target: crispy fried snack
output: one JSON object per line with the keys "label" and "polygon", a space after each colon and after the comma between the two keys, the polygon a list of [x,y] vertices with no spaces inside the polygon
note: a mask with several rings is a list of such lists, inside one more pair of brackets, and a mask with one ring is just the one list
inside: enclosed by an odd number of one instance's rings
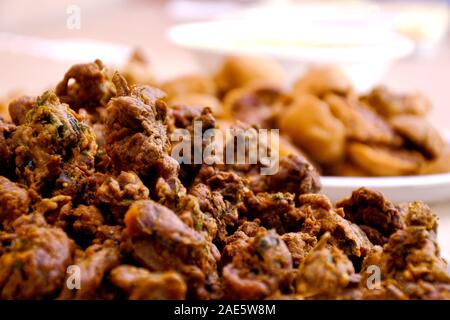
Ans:
{"label": "crispy fried snack", "polygon": [[310,157],[321,164],[328,164],[339,160],[343,158],[345,150],[345,127],[338,119],[333,116],[327,104],[315,97],[310,95],[303,95],[293,100],[281,113],[278,122],[281,131],[289,135],[294,143],[307,153]]}
{"label": "crispy fried snack", "polygon": [[395,134],[393,129],[379,116],[375,112],[361,104],[358,101],[351,97],[346,98],[333,94],[327,94],[323,100],[329,105],[331,113],[345,125],[347,139],[369,144],[375,144],[392,145],[397,146],[401,144],[401,139]]}
{"label": "crispy fried snack", "polygon": [[342,95],[344,96],[353,93],[353,87],[349,78],[340,69],[332,67],[317,67],[319,66],[311,68],[299,79],[295,82],[293,88],[295,94],[311,94],[320,97],[322,97],[329,93],[332,94]]}
{"label": "crispy fried snack", "polygon": [[372,175],[377,176],[393,176],[417,174],[424,162],[424,158],[419,152],[400,149],[396,149],[380,146],[371,146],[354,142],[356,143],[350,143],[347,148],[348,157],[358,166]]}
{"label": "crispy fried snack", "polygon": [[419,93],[409,94],[405,95],[393,93],[383,86],[377,86],[368,95],[362,98],[366,103],[382,116],[388,118],[397,115],[406,114],[419,115],[424,115],[431,109],[431,103],[426,97]]}
{"label": "crispy fried snack", "polygon": [[[261,159],[255,163],[179,163],[170,156],[173,147],[169,135],[179,128],[193,134],[195,121],[201,121],[203,133],[224,124],[235,129],[256,129],[242,122],[216,121],[211,109],[187,104],[166,104],[165,94],[157,88],[128,84],[124,77],[116,73],[112,80],[113,89],[100,62],[74,66],[65,77],[75,79],[74,83],[63,82],[58,93],[66,104],[50,91],[37,98],[26,96],[11,102],[9,110],[13,123],[0,118],[0,299],[399,299],[450,299],[450,277],[436,241],[437,218],[428,207],[419,201],[395,206],[380,193],[364,188],[357,190],[334,206],[320,190],[318,171],[289,142],[289,138],[327,169],[352,161],[371,174],[406,174],[417,172],[425,161],[429,171],[445,163],[446,150],[431,160],[425,160],[420,152],[437,150],[426,132],[401,131],[405,124],[396,117],[391,118],[408,144],[395,145],[395,135],[379,117],[356,101],[350,88],[330,83],[317,96],[305,94],[292,98],[277,91],[260,92],[261,85],[254,83],[236,91],[233,86],[252,81],[270,70],[252,65],[240,74],[242,60],[228,62],[228,70],[242,82],[227,82],[234,91],[242,94],[231,103],[232,108],[251,107],[255,120],[268,120],[257,113],[278,99],[275,107],[286,107],[276,116],[289,136],[274,146],[268,142],[279,135],[257,141],[272,155],[280,148],[277,171],[265,176],[259,173],[268,164]],[[380,269],[381,275],[376,287],[371,286],[371,270]],[[202,137],[202,147],[211,147],[214,142]],[[361,122],[351,130],[346,128],[355,121]],[[223,148],[235,143],[234,139],[228,139]],[[106,92],[114,92],[113,97],[106,98]],[[253,97],[244,103],[239,99]],[[187,152],[196,152],[193,145]]]}
{"label": "crispy fried snack", "polygon": [[222,95],[231,90],[237,88],[247,85],[254,82],[269,82],[278,85],[283,86],[286,79],[286,75],[284,70],[276,61],[261,57],[239,56],[231,56],[224,61],[221,67],[214,76],[219,92]]}
{"label": "crispy fried snack", "polygon": [[93,173],[94,165],[94,160],[97,150],[95,135],[90,127],[82,122],[80,116],[65,104],[61,103],[56,95],[52,92],[48,91],[38,98],[33,106],[27,113],[22,123],[18,125],[11,137],[12,143],[14,149],[16,174],[20,182],[37,191],[46,194],[60,194],[75,195],[82,189],[87,177]]}
{"label": "crispy fried snack", "polygon": [[72,66],[66,74],[63,79],[56,87],[55,92],[63,103],[68,103],[73,110],[78,110],[79,108],[94,109],[99,106],[105,106],[111,97],[115,95],[114,87],[108,77],[106,68],[100,60],[96,60],[95,62],[86,64],[80,64]]}
{"label": "crispy fried snack", "polygon": [[435,158],[440,156],[446,147],[446,143],[438,131],[425,120],[420,117],[412,115],[399,115],[401,116],[396,116],[390,119],[390,122],[393,128],[402,136],[415,146],[419,150],[423,152],[423,154],[430,158]]}
{"label": "crispy fried snack", "polygon": [[276,114],[275,105],[282,92],[280,87],[269,83],[255,83],[236,89],[229,91],[223,99],[223,105],[225,113],[235,119],[251,124],[255,124],[263,128],[271,128],[275,126],[274,122]]}

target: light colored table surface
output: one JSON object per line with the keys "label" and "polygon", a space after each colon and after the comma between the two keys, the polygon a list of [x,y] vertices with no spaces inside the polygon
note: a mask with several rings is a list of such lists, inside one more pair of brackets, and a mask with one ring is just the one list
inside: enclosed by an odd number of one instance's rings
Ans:
{"label": "light colored table surface", "polygon": [[[165,30],[172,22],[161,9],[161,1],[129,1],[126,7],[118,1],[119,6],[102,5],[96,8],[82,11],[82,22],[80,30],[69,30],[65,27],[66,19],[66,8],[68,4],[76,1],[60,0],[56,6],[54,1],[51,8],[46,10],[36,6],[42,1],[26,1],[31,8],[26,12],[33,12],[32,5],[36,8],[36,12],[51,12],[51,17],[42,18],[40,14],[30,14],[17,23],[13,17],[23,11],[23,1],[9,1],[7,11],[0,11],[1,31],[12,31],[31,35],[55,38],[71,38],[84,37],[127,44],[144,48],[151,56],[155,71],[160,77],[166,78],[177,74],[191,72],[199,69],[197,62],[188,54],[171,45],[165,38]],[[402,90],[420,89],[432,99],[434,108],[430,116],[431,121],[441,129],[449,129],[450,115],[450,40],[447,40],[433,57],[420,60],[412,58],[396,63],[385,77],[385,83],[392,88]],[[15,55],[0,52],[0,93],[5,93],[13,89],[22,89],[32,94],[37,94],[60,79],[70,64],[57,63],[22,55]],[[431,207],[440,218],[439,240],[443,251],[450,255],[450,202],[439,205],[435,205]],[[80,1],[85,6],[90,6],[88,1]]]}

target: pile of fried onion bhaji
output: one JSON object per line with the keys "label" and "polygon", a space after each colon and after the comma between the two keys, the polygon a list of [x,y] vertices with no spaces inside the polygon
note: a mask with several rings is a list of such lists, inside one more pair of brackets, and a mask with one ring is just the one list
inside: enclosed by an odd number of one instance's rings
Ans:
{"label": "pile of fried onion bhaji", "polygon": [[[223,120],[216,120],[214,108],[222,108],[220,98],[233,90],[249,90],[244,101],[241,94],[228,95],[227,103],[232,109],[274,101],[278,91],[253,83],[251,87],[240,88],[256,71],[234,77],[237,71],[224,70],[212,83],[198,77],[161,86],[167,93],[155,87],[135,84],[130,75],[117,73],[111,76],[101,61],[74,65],[55,88],[37,97],[21,96],[8,104],[10,120],[0,119],[0,299],[450,299],[450,276],[436,241],[437,217],[421,201],[395,205],[375,191],[362,187],[334,205],[320,191],[319,173],[300,153],[284,148],[279,163],[279,170],[273,175],[259,175],[261,163],[246,165],[179,164],[171,155],[172,144],[169,136],[177,127],[192,131],[194,121],[201,121],[203,130],[234,124]],[[305,97],[321,107],[322,99],[335,106],[343,121],[350,117],[375,117],[373,113],[352,114],[340,109],[344,98],[339,90],[329,94]],[[353,136],[379,142],[396,143],[397,135],[389,131],[377,130],[385,125],[374,120],[373,132],[354,128]],[[260,126],[273,120],[270,112],[262,107],[256,115]],[[70,286],[71,266],[79,267],[80,286]],[[380,272],[380,282],[374,285],[370,278],[374,265]],[[364,99],[381,101],[385,92],[372,93]],[[174,89],[191,97],[183,105]],[[425,144],[423,149],[431,156],[437,150]],[[398,112],[379,102],[384,113]],[[323,144],[324,153],[336,153]],[[277,70],[274,66],[270,72],[276,80]],[[400,129],[403,122],[394,117]],[[251,115],[242,110],[241,117]]]}

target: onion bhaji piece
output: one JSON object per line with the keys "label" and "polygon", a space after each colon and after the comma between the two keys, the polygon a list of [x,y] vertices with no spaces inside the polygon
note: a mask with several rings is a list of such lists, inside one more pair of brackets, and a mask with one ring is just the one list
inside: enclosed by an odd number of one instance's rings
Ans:
{"label": "onion bhaji piece", "polygon": [[437,233],[438,224],[438,220],[437,216],[433,213],[429,207],[421,201],[416,201],[409,203],[400,205],[399,209],[402,213],[406,226],[421,226],[425,227],[428,231],[432,231]]}
{"label": "onion bhaji piece", "polygon": [[8,107],[9,113],[14,124],[19,125],[25,122],[26,118],[26,114],[33,108],[36,102],[36,98],[31,96],[25,96],[27,95],[17,98],[10,102]]}
{"label": "onion bhaji piece", "polygon": [[38,214],[24,215],[19,218],[13,223],[14,233],[14,239],[9,246],[0,257],[0,299],[38,299],[55,297],[59,290],[63,285],[66,274],[66,267],[71,264],[74,249],[74,245],[72,241],[63,230],[51,226],[47,224],[42,216]]}
{"label": "onion bhaji piece", "polygon": [[340,200],[336,204],[336,208],[341,208],[345,214],[346,219],[358,225],[365,231],[371,242],[377,245],[383,245],[389,236],[393,233],[405,227],[404,219],[401,213],[390,201],[386,200],[380,192],[375,191],[362,187],[352,192],[352,195],[348,198]]}
{"label": "onion bhaji piece", "polygon": [[178,300],[185,299],[187,287],[181,275],[173,271],[159,272],[151,272],[146,269],[136,267],[129,265],[121,265],[111,270],[111,282],[116,286],[124,290],[128,295],[128,299],[133,300]]}
{"label": "onion bhaji piece", "polygon": [[[210,208],[205,206],[201,199],[191,194],[187,194],[187,190],[179,180],[178,178],[170,178],[166,180],[162,178],[159,178],[155,186],[156,194],[159,203],[174,211],[185,224],[199,232],[204,231],[209,235],[211,239],[215,239],[218,234],[218,224],[220,223],[224,225],[225,221],[221,220],[213,215],[215,213],[213,210],[209,211]],[[225,228],[222,226],[221,230]]]}
{"label": "onion bhaji piece", "polygon": [[289,192],[298,195],[309,193],[315,193],[320,190],[321,186],[319,175],[315,168],[304,158],[299,155],[292,154],[285,157],[281,157],[279,161],[279,166],[278,170],[275,174],[263,176],[263,179],[265,187],[263,191],[272,192]]}
{"label": "onion bhaji piece", "polygon": [[[445,261],[439,255],[439,249],[436,240],[436,233],[427,229],[425,226],[419,226],[413,225],[400,230],[391,235],[388,241],[383,248],[375,246],[372,251],[363,262],[361,273],[362,277],[361,281],[361,285],[363,289],[363,299],[449,299],[450,295],[450,278]],[[368,289],[365,285],[369,273],[367,271],[369,266],[376,266],[380,269],[381,281],[377,288]]]}
{"label": "onion bhaji piece", "polygon": [[175,159],[169,156],[170,143],[167,133],[167,106],[162,99],[163,93],[149,87],[133,86],[129,89],[124,78],[116,73],[113,78],[117,93],[116,97],[111,99],[107,107],[107,115],[105,125],[105,131],[106,151],[111,158],[116,170],[133,171],[139,175],[149,174],[150,169],[156,170],[158,176],[166,177],[175,176],[178,172],[179,166]]}
{"label": "onion bhaji piece", "polygon": [[344,98],[335,94],[327,94],[324,100],[329,106],[332,114],[344,124],[346,131],[347,138],[350,140],[371,144],[381,144],[399,146],[402,141],[386,121],[369,108],[361,104],[355,99],[351,97]]}
{"label": "onion bhaji piece", "polygon": [[31,201],[27,190],[15,183],[0,175],[0,223],[6,230],[6,226],[11,223],[17,218],[24,214],[28,214]]}
{"label": "onion bhaji piece", "polygon": [[80,205],[72,210],[71,205],[62,207],[58,215],[55,225],[60,227],[65,230],[72,239],[74,239],[77,244],[83,247],[87,247],[96,237],[97,231],[105,222],[103,215],[97,207],[93,205],[85,206],[87,205]]}
{"label": "onion bhaji piece", "polygon": [[395,149],[383,146],[367,145],[360,143],[354,142],[347,145],[347,154],[351,161],[364,170],[375,176],[391,176],[410,175],[417,174],[421,169],[425,161],[424,157],[418,152],[412,150],[402,149]]}
{"label": "onion bhaji piece", "polygon": [[389,118],[393,116],[404,114],[421,115],[425,115],[431,108],[431,103],[426,97],[419,93],[415,93],[406,95],[398,94],[392,92],[383,86],[378,86],[371,90],[369,94],[361,99],[365,102],[377,112],[384,117]]}
{"label": "onion bhaji piece", "polygon": [[251,219],[258,218],[264,227],[271,229],[275,229],[280,234],[293,231],[297,231],[300,229],[305,217],[299,209],[295,207],[295,195],[288,193],[263,193],[261,192],[246,199],[246,207],[248,211],[247,216]]}
{"label": "onion bhaji piece", "polygon": [[234,89],[227,93],[223,100],[223,106],[227,115],[244,122],[252,125],[255,124],[263,128],[273,128],[275,125],[275,103],[282,93],[281,88],[269,83],[258,83],[235,89]]}
{"label": "onion bhaji piece", "polygon": [[311,94],[319,97],[323,97],[328,93],[332,93],[345,96],[351,94],[353,91],[353,87],[351,82],[347,75],[338,68],[328,67],[312,67],[298,80],[294,84],[294,90],[295,94]]}
{"label": "onion bhaji piece", "polygon": [[292,257],[286,245],[280,237],[274,230],[259,233],[251,238],[247,239],[246,244],[242,251],[234,255],[231,262],[224,267],[222,271],[226,297],[230,299],[261,299],[278,290],[285,280],[292,268]]}
{"label": "onion bhaji piece", "polygon": [[331,237],[327,232],[321,238],[314,248],[308,254],[300,266],[296,278],[296,293],[307,299],[336,299],[348,287],[355,283],[359,282],[352,263],[344,252],[338,248],[328,243]]}
{"label": "onion bhaji piece", "polygon": [[291,233],[286,233],[281,236],[281,238],[286,244],[291,254],[293,262],[293,267],[298,268],[302,263],[311,250],[317,243],[317,238],[306,233],[300,232],[289,232]]}
{"label": "onion bhaji piece", "polygon": [[91,63],[73,65],[66,73],[63,79],[56,87],[55,92],[62,102],[68,104],[72,109],[77,110],[81,108],[91,111],[100,106],[105,106],[109,100],[115,93],[114,87],[107,74],[106,68],[100,60],[96,60]]}
{"label": "onion bhaji piece", "polygon": [[226,58],[222,65],[213,77],[217,85],[219,95],[223,95],[227,92],[233,89],[245,86],[251,83],[260,82],[268,82],[283,86],[287,78],[284,69],[275,61],[267,58],[248,56],[231,56]]}
{"label": "onion bhaji piece", "polygon": [[[214,286],[217,276],[217,263],[220,254],[214,244],[206,239],[203,233],[198,232],[190,228],[171,210],[151,200],[140,200],[133,203],[125,215],[126,233],[130,238],[132,254],[142,265],[154,271],[167,271],[171,270],[179,272],[184,276],[187,283],[191,286],[190,281],[195,281],[200,277],[206,283],[202,285]],[[208,293],[196,283],[193,294],[202,296]]]}
{"label": "onion bhaji piece", "polygon": [[[80,278],[79,283],[80,287],[72,289],[65,285],[58,299],[68,300],[66,299],[74,299],[78,300],[83,299],[94,299],[98,297],[98,291],[106,274],[120,264],[120,256],[119,249],[114,246],[104,246],[96,244],[89,247],[84,251],[78,254],[75,259],[73,265],[78,267]],[[70,278],[71,274],[69,272],[66,282],[70,282]]]}
{"label": "onion bhaji piece", "polygon": [[395,130],[409,142],[413,144],[417,149],[421,151],[429,158],[435,158],[441,155],[442,151],[448,146],[440,134],[427,120],[422,117],[411,115],[399,115],[390,119],[390,123]]}
{"label": "onion bhaji piece", "polygon": [[135,173],[131,171],[122,171],[118,176],[110,175],[106,176],[103,182],[96,191],[94,202],[98,205],[107,206],[111,213],[114,217],[115,221],[119,223],[123,222],[123,218],[130,205],[137,200],[149,199],[149,190]]}
{"label": "onion bhaji piece", "polygon": [[347,255],[355,257],[364,257],[371,250],[372,244],[359,226],[344,219],[344,212],[338,209],[334,210],[330,201],[324,195],[316,194],[304,194],[299,197],[299,209],[304,221],[300,231],[319,236],[326,232],[330,233],[330,237],[329,242],[341,249]]}
{"label": "onion bhaji piece", "polygon": [[75,195],[83,189],[87,177],[93,173],[94,161],[97,149],[97,145],[95,141],[95,135],[90,127],[79,121],[78,115],[65,104],[61,104],[56,95],[50,91],[38,98],[36,104],[28,112],[23,123],[17,127],[12,136],[12,140],[15,148],[15,155],[16,173],[20,181],[29,187],[45,194],[51,193]]}
{"label": "onion bhaji piece", "polygon": [[280,115],[278,121],[279,128],[289,136],[295,144],[301,148],[313,159],[321,164],[333,163],[343,158],[345,153],[345,148],[346,134],[344,125],[332,114],[328,105],[319,99],[311,95],[301,95],[293,100]]}

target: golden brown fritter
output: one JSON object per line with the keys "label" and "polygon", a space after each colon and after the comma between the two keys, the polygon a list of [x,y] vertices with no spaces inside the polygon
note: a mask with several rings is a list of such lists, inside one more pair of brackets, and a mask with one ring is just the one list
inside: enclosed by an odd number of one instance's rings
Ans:
{"label": "golden brown fritter", "polygon": [[321,67],[317,66],[311,68],[299,79],[295,82],[293,87],[294,91],[294,94],[299,95],[309,94],[321,97],[325,96],[328,93],[342,95],[344,96],[353,93],[353,86],[350,80],[344,72],[337,68],[333,67]]}
{"label": "golden brown fritter", "polygon": [[151,200],[140,200],[133,203],[125,215],[126,233],[130,238],[132,254],[142,265],[156,271],[178,270],[184,276],[187,283],[193,280],[192,277],[197,274],[203,284],[203,288],[198,288],[193,294],[201,297],[208,294],[204,289],[205,282],[215,281],[216,276],[216,265],[219,258],[219,253],[215,245],[208,241],[203,234],[192,229],[182,222],[178,216],[171,210]]}
{"label": "golden brown fritter", "polygon": [[97,150],[97,145],[95,141],[95,136],[91,128],[80,121],[78,115],[65,104],[61,104],[58,98],[54,93],[49,91],[37,99],[36,104],[27,112],[24,122],[18,126],[12,136],[12,141],[14,148],[16,171],[19,181],[31,188],[46,194],[59,193],[70,195],[74,195],[82,189],[86,178],[93,173],[94,161]]}
{"label": "golden brown fritter", "polygon": [[271,128],[275,126],[275,117],[276,115],[275,104],[281,93],[281,87],[268,83],[264,83],[258,82],[229,91],[223,99],[223,107],[226,115],[249,124],[255,124],[262,128]]}
{"label": "golden brown fritter", "polygon": [[393,232],[404,228],[404,220],[399,210],[389,201],[385,199],[381,193],[362,187],[352,192],[351,197],[341,200],[336,203],[336,208],[342,208],[346,219],[360,226],[367,234],[371,242],[377,245],[382,245]]}
{"label": "golden brown fritter", "polygon": [[327,94],[323,100],[330,106],[331,113],[344,124],[346,131],[346,135],[349,140],[356,141],[369,144],[400,145],[401,140],[395,133],[388,123],[379,116],[373,111],[367,107],[361,104],[360,105],[356,99],[350,97],[346,98],[333,94]]}
{"label": "golden brown fritter", "polygon": [[411,175],[418,173],[425,160],[421,154],[417,152],[404,149],[394,149],[382,146],[372,146],[354,142],[356,143],[350,143],[347,148],[347,153],[350,160],[364,170],[375,176],[388,176]]}
{"label": "golden brown fritter", "polygon": [[390,118],[390,123],[395,130],[409,142],[414,145],[414,147],[423,152],[424,155],[430,158],[435,158],[440,156],[445,149],[447,145],[446,143],[438,131],[429,123],[421,117],[412,115],[401,115]]}
{"label": "golden brown fritter", "polygon": [[286,75],[284,70],[276,61],[269,59],[260,57],[248,56],[233,56],[226,58],[219,70],[215,74],[214,78],[218,88],[220,96],[229,91],[255,82],[266,81],[283,86],[286,79]]}
{"label": "golden brown fritter", "polygon": [[307,299],[325,299],[336,298],[351,282],[356,275],[352,263],[344,253],[338,248],[329,245],[327,242],[330,237],[330,234],[325,234],[316,245],[302,263],[299,268],[295,283],[296,287],[296,293]]}
{"label": "golden brown fritter", "polygon": [[75,110],[82,108],[89,110],[95,110],[96,107],[105,106],[109,100],[115,93],[114,88],[107,74],[106,68],[100,60],[96,60],[95,62],[84,64],[78,64],[71,67],[65,74],[63,79],[56,87],[55,92],[62,102],[68,104]]}
{"label": "golden brown fritter", "polygon": [[26,116],[27,113],[32,109],[36,102],[36,98],[35,97],[27,96],[22,96],[10,102],[8,107],[9,113],[13,122],[17,125],[19,125],[25,122]]}
{"label": "golden brown fritter", "polygon": [[367,103],[371,107],[382,116],[388,118],[393,116],[405,114],[420,115],[426,114],[431,109],[431,103],[426,97],[419,93],[409,94],[404,95],[395,93],[383,86],[378,86],[371,90],[371,92],[365,97],[363,97],[363,101]]}
{"label": "golden brown fritter", "polygon": [[66,267],[71,264],[74,247],[73,242],[61,229],[48,225],[40,214],[35,214],[30,216],[22,216],[13,223],[14,232],[11,244],[0,257],[0,299],[33,299],[54,298],[63,285],[66,274]]}
{"label": "golden brown fritter", "polygon": [[106,152],[111,158],[116,170],[126,171],[130,170],[140,175],[147,175],[150,169],[155,170],[163,177],[169,177],[177,174],[179,166],[177,162],[168,155],[170,144],[166,129],[167,105],[161,99],[164,95],[160,90],[144,86],[133,86],[129,89],[124,78],[117,74],[113,78],[116,89],[118,95],[107,104],[107,117],[105,123],[105,130]]}
{"label": "golden brown fritter", "polygon": [[[99,296],[98,291],[106,274],[115,267],[120,264],[120,258],[119,248],[112,246],[92,245],[82,252],[79,252],[75,259],[74,263],[79,269],[79,273],[80,277],[79,282],[80,287],[72,289],[72,290],[65,286],[58,299],[73,299],[77,300],[94,299]],[[68,277],[72,276],[69,272]],[[71,280],[67,279],[66,282]]]}
{"label": "golden brown fritter", "polygon": [[342,159],[344,155],[346,134],[344,125],[332,114],[327,104],[315,97],[310,95],[302,95],[293,100],[280,115],[278,122],[281,131],[289,135],[294,143],[307,153],[313,159],[321,164],[331,163]]}
{"label": "golden brown fritter", "polygon": [[6,226],[22,215],[28,213],[31,202],[30,198],[28,194],[27,190],[15,183],[0,175],[0,225]]}
{"label": "golden brown fritter", "polygon": [[292,258],[286,245],[274,230],[257,233],[254,237],[247,239],[246,243],[241,252],[233,257],[231,263],[227,264],[223,269],[223,278],[225,289],[225,297],[229,299],[260,299],[266,297],[272,293],[276,292],[285,280],[285,278],[292,267]]}
{"label": "golden brown fritter", "polygon": [[178,300],[185,299],[187,288],[183,278],[177,273],[172,271],[162,272],[149,272],[147,269],[134,267],[129,265],[122,265],[115,268],[111,271],[111,280],[113,284],[122,289],[128,294],[128,299],[133,300]]}

